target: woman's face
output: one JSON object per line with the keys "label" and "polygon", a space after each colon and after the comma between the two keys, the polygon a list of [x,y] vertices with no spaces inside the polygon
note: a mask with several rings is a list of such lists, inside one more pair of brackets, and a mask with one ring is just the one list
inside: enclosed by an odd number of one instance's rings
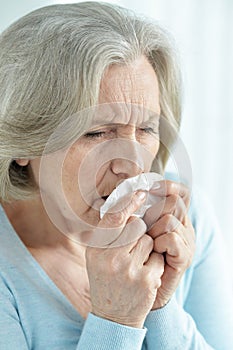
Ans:
{"label": "woman's face", "polygon": [[[64,217],[68,218],[67,208],[64,204],[64,199],[73,212],[83,221],[95,226],[99,221],[99,209],[108,195],[112,192],[116,185],[124,179],[135,176],[143,172],[148,172],[159,149],[159,120],[160,110],[158,80],[152,67],[145,57],[141,57],[129,66],[123,65],[113,65],[106,72],[100,86],[99,105],[96,110],[92,125],[69,149],[63,157],[61,183],[62,195],[56,180],[57,171],[53,165],[56,161],[56,157],[50,159],[41,171],[42,183],[40,187],[41,192],[47,199],[47,204]],[[39,181],[39,169],[38,160],[32,160],[31,165],[36,181]],[[44,170],[46,166],[48,171],[46,177]]]}

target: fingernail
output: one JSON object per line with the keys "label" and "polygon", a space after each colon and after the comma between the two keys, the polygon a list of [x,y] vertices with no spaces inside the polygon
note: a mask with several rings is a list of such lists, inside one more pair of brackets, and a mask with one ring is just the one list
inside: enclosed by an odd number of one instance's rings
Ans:
{"label": "fingernail", "polygon": [[145,200],[146,194],[146,192],[142,191],[137,191],[139,192],[135,192],[137,193],[135,194],[138,199],[142,201],[144,198]]}

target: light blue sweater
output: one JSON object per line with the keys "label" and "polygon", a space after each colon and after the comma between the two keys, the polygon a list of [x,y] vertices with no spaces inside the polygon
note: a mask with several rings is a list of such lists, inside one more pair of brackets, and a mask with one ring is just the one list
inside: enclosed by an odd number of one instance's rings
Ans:
{"label": "light blue sweater", "polygon": [[196,233],[196,252],[193,263],[182,280],[175,296],[165,307],[159,310],[150,312],[146,320],[144,329],[137,329],[117,324],[90,314],[85,321],[39,265],[20,240],[10,224],[2,208],[0,208],[0,350],[7,350],[125,350],[176,350],[205,350],[209,349],[228,350],[233,350],[233,305],[231,285],[232,275],[229,274],[229,267],[226,263],[222,241],[217,224],[205,201],[199,196],[192,200],[190,214]]}

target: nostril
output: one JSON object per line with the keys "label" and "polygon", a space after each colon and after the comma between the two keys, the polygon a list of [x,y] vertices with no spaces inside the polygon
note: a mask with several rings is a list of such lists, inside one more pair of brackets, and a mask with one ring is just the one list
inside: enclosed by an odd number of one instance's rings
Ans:
{"label": "nostril", "polygon": [[130,154],[127,159],[126,155],[124,158],[116,158],[111,161],[111,170],[120,180],[130,178],[128,177],[133,177],[141,173],[144,168],[144,164],[138,157],[135,161],[128,158],[131,157],[132,159],[132,153],[130,157]]}

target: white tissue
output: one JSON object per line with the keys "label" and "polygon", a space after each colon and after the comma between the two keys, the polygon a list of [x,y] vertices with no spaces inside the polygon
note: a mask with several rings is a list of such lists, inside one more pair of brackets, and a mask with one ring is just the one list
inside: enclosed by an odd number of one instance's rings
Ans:
{"label": "white tissue", "polygon": [[[143,173],[134,177],[125,180],[119,184],[116,188],[110,195],[100,209],[100,218],[102,218],[107,211],[111,208],[124,196],[128,194],[132,193],[137,190],[143,190],[148,191],[154,188],[154,189],[159,187],[155,183],[155,182],[163,180],[163,178],[159,173]],[[139,217],[143,217],[147,209],[162,199],[153,195],[148,192],[146,200],[142,206],[140,207],[138,211],[132,215]]]}

